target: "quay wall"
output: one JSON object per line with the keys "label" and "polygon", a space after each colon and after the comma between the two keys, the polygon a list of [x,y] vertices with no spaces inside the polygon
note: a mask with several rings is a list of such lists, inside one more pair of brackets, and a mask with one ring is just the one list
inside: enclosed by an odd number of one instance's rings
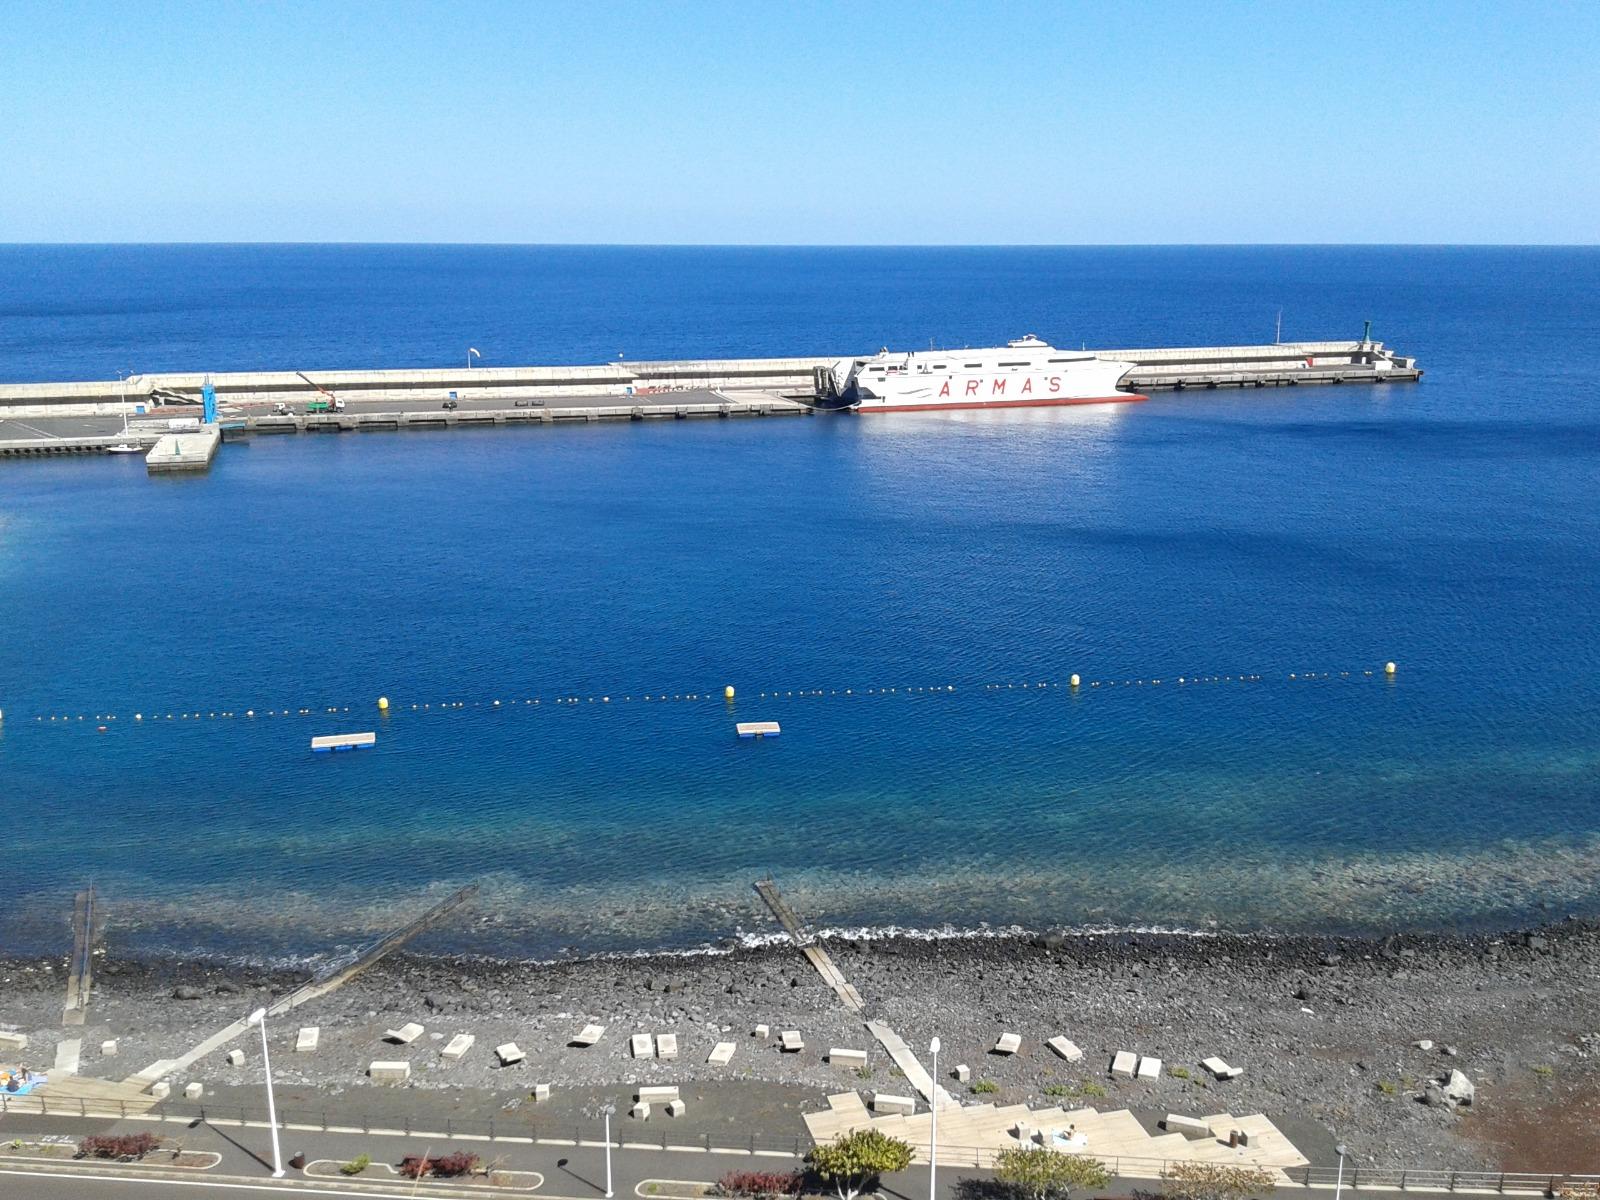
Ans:
{"label": "quay wall", "polygon": [[[375,402],[442,401],[454,393],[462,400],[525,402],[546,397],[650,397],[684,390],[763,389],[790,395],[811,395],[815,369],[849,356],[622,362],[582,366],[375,370],[310,370],[305,373],[316,385],[346,400]],[[1419,377],[1414,360],[1400,357],[1379,342],[1346,340],[1298,342],[1268,345],[1099,350],[1097,356],[1136,364],[1128,382],[1136,387],[1176,386],[1178,381],[1204,382],[1207,377],[1232,383],[1256,377],[1278,382],[1321,382],[1328,373],[1353,372],[1358,376]],[[113,415],[123,411],[124,386],[128,404],[150,406],[164,402],[198,401],[205,372],[136,375],[126,381],[0,384],[0,416]],[[317,390],[293,371],[211,373],[220,404],[232,407],[301,403],[317,398]]]}

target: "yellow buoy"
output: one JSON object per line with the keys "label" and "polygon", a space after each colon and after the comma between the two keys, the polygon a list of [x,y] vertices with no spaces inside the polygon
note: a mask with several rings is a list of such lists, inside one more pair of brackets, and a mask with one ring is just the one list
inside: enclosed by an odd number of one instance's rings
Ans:
{"label": "yellow buoy", "polygon": [[1386,675],[1391,676],[1395,675],[1397,670],[1396,663],[1392,661],[1390,661],[1385,664],[1384,670]]}
{"label": "yellow buoy", "polygon": [[724,690],[724,696],[726,700],[732,700],[735,696],[735,688],[731,685],[727,685]]}
{"label": "yellow buoy", "polygon": [[1076,688],[1080,686],[1080,677],[1076,672],[1070,676],[1070,686]]}
{"label": "yellow buoy", "polygon": [[389,707],[389,702],[387,697],[380,696],[377,701],[377,706],[380,711],[387,711]]}

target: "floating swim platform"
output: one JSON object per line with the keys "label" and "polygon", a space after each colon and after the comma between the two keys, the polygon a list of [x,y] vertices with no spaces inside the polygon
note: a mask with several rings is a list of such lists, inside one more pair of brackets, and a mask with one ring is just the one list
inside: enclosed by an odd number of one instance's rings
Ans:
{"label": "floating swim platform", "polygon": [[311,738],[311,750],[315,753],[345,751],[372,747],[376,741],[374,731],[361,733],[319,736]]}
{"label": "floating swim platform", "polygon": [[739,738],[757,738],[780,735],[781,729],[779,723],[774,721],[763,722],[740,722],[736,724],[736,730]]}

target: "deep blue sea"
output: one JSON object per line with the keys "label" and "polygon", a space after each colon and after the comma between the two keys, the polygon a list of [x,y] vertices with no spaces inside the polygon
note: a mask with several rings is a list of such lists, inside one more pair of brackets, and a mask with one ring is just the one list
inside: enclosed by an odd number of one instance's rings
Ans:
{"label": "deep blue sea", "polygon": [[[0,380],[114,378],[118,371],[450,366],[476,346],[486,365],[870,351],[880,346],[979,345],[1031,331],[1066,347],[1269,342],[1281,308],[1284,339],[1360,336],[1362,324],[1427,369],[1422,384],[1160,394],[1149,403],[1075,409],[302,437],[229,444],[205,477],[150,479],[138,458],[0,462],[0,948],[64,951],[72,891],[94,878],[118,944],[151,952],[302,956],[362,941],[466,881],[484,888],[473,912],[429,936],[428,947],[510,955],[681,946],[765,928],[750,882],[770,871],[817,924],[969,929],[1007,925],[1337,931],[1507,925],[1600,907],[1600,250],[1507,248],[781,249],[256,246],[0,248]],[[370,728],[373,751],[313,757],[311,735]],[[734,721],[778,719],[781,738],[740,743]]]}

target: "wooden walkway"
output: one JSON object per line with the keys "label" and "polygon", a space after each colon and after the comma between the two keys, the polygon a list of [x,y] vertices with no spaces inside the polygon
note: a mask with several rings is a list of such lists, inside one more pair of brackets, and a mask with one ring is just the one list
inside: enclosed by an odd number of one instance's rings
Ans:
{"label": "wooden walkway", "polygon": [[[464,887],[430,908],[420,916],[371,945],[348,964],[333,969],[266,1007],[269,1016],[279,1016],[306,1002],[331,992],[448,915],[477,894],[478,886],[474,884]],[[206,1055],[214,1052],[243,1034],[250,1026],[241,1018],[200,1043],[179,1058],[154,1062],[125,1081],[143,1088],[169,1075],[181,1072]]]}
{"label": "wooden walkway", "polygon": [[93,947],[99,936],[95,889],[92,882],[87,889],[76,894],[73,920],[74,938],[63,1017],[63,1026],[83,1026],[91,995]]}
{"label": "wooden walkway", "polygon": [[858,1013],[863,1012],[864,1004],[858,990],[848,982],[822,947],[815,945],[799,916],[783,898],[775,883],[770,879],[757,882],[753,887],[828,985],[851,1011]]}

